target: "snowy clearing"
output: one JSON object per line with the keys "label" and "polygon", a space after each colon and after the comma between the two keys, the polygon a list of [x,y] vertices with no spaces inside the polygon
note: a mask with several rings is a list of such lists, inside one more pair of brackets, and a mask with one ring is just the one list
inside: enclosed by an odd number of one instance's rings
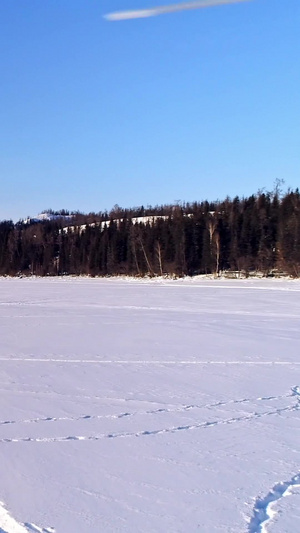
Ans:
{"label": "snowy clearing", "polygon": [[300,282],[289,280],[208,280],[198,278],[181,280],[49,279],[0,279],[0,461],[0,533],[113,533],[117,532],[158,533],[214,532],[233,533],[293,533],[299,530],[300,474]]}

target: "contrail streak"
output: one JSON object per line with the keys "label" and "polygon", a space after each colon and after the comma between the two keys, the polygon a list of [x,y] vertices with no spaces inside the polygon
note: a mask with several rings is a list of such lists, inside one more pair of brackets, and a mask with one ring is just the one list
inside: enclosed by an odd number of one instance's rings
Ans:
{"label": "contrail streak", "polygon": [[225,4],[229,4],[247,1],[251,0],[195,0],[197,1],[180,3],[177,4],[165,5],[147,9],[135,10],[131,10],[116,12],[105,15],[105,18],[110,21],[115,21],[139,18],[143,18],[155,16],[185,10],[197,9],[220,5]]}

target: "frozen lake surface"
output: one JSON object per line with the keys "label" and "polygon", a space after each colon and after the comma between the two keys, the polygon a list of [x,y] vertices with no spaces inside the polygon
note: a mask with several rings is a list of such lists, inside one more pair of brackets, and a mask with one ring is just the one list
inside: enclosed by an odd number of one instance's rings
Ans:
{"label": "frozen lake surface", "polygon": [[49,533],[213,533],[293,533],[300,530],[300,282],[283,280],[211,280],[205,279],[152,281],[66,278],[62,279],[0,279],[0,502],[0,533],[40,532]]}

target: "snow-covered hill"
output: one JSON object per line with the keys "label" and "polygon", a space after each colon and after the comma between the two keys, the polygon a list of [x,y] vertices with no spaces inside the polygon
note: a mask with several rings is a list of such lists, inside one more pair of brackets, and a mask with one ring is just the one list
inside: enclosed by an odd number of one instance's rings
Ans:
{"label": "snow-covered hill", "polygon": [[34,217],[29,217],[22,221],[25,224],[29,224],[34,222],[36,223],[46,221],[60,220],[71,221],[74,216],[75,215],[63,215],[55,214],[47,212],[43,212],[45,213],[41,213]]}

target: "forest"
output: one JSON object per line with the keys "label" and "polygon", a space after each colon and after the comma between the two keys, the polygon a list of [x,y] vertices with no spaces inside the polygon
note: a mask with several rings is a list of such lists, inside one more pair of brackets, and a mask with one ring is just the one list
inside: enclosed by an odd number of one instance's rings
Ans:
{"label": "forest", "polygon": [[71,214],[65,210],[56,213],[52,220],[37,221],[29,219],[15,224],[11,221],[0,221],[0,275],[18,276],[23,275],[51,276],[69,275],[112,276],[118,275],[149,276],[168,275],[177,276],[233,272],[248,274],[258,272],[265,276],[272,276],[280,273],[296,277],[300,276],[300,194],[297,188],[281,195],[276,189],[273,193],[262,192],[246,197],[227,198],[222,201],[185,203],[143,208],[123,209],[116,205],[109,213]]}

